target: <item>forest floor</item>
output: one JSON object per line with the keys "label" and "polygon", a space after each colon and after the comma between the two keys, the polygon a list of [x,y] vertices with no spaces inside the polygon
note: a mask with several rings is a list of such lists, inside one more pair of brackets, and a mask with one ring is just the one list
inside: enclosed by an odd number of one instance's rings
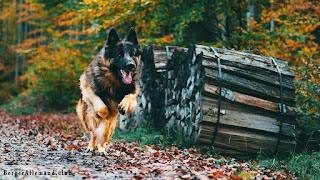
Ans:
{"label": "forest floor", "polygon": [[293,174],[288,171],[275,171],[249,163],[238,161],[232,158],[214,157],[206,154],[202,154],[199,150],[191,148],[187,149],[180,149],[174,146],[168,147],[162,147],[151,145],[142,145],[137,143],[114,140],[107,145],[107,157],[98,156],[94,154],[85,152],[88,142],[88,137],[83,135],[82,126],[75,114],[60,115],[62,114],[32,115],[13,115],[9,114],[4,111],[0,111],[0,179],[62,179],[84,179],[88,178],[103,179],[212,179],[250,179],[254,178],[259,179],[295,179]]}

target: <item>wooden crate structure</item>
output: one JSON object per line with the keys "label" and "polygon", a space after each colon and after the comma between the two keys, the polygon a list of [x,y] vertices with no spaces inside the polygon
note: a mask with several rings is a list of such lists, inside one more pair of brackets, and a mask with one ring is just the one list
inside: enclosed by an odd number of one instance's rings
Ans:
{"label": "wooden crate structure", "polygon": [[[294,148],[296,144],[295,139],[295,97],[294,74],[289,68],[287,63],[283,60],[236,51],[199,45],[193,45],[188,48],[176,47],[146,47],[143,52],[141,62],[140,84],[142,89],[139,99],[139,107],[135,116],[140,118],[140,122],[145,120],[157,127],[164,127],[171,135],[180,136],[187,144],[212,147],[222,154],[242,157],[255,155],[259,152],[269,153],[284,152]],[[219,89],[220,80],[218,61],[219,55],[222,82]],[[281,96],[283,100],[283,113],[280,112],[281,102]],[[219,103],[220,105],[219,124],[218,122]],[[280,84],[280,72],[282,80]],[[129,122],[137,122],[136,119]],[[219,54],[215,55],[214,50]],[[282,94],[280,89],[282,85]]]}

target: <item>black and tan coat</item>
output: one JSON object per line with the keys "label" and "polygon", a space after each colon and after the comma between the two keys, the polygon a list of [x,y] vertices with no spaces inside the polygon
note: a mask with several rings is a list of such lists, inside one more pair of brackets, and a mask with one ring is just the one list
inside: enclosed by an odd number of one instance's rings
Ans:
{"label": "black and tan coat", "polygon": [[107,40],[104,46],[98,55],[94,59],[80,78],[80,87],[82,95],[77,105],[77,113],[84,126],[85,130],[90,131],[90,142],[88,147],[88,151],[94,151],[97,146],[98,148],[98,152],[101,154],[105,154],[106,144],[111,138],[117,123],[119,112],[122,114],[128,114],[133,112],[137,104],[137,100],[136,99],[139,92],[138,79],[140,47],[135,30],[131,28],[125,40],[122,41],[114,28],[110,28]]}

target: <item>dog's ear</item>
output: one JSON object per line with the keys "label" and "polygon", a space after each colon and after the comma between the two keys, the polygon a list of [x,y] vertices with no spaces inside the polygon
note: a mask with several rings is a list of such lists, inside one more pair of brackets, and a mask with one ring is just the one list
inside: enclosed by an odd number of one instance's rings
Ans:
{"label": "dog's ear", "polygon": [[137,36],[136,32],[133,27],[131,27],[126,38],[126,41],[128,41],[132,43],[138,50],[140,50],[140,46]]}
{"label": "dog's ear", "polygon": [[117,43],[121,41],[121,40],[118,34],[115,29],[115,28],[112,27],[109,31],[108,33],[108,37],[106,42],[106,46],[108,47],[112,47],[116,46]]}

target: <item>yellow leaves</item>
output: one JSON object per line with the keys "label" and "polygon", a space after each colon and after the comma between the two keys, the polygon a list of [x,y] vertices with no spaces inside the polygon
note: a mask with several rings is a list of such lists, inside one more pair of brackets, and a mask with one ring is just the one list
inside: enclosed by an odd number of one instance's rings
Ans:
{"label": "yellow leaves", "polygon": [[83,31],[68,30],[65,30],[61,32],[60,35],[60,36],[67,35],[77,35],[75,36],[83,35]]}
{"label": "yellow leaves", "polygon": [[164,43],[165,45],[165,43],[170,44],[172,41],[173,43],[175,39],[173,35],[174,34],[168,34],[170,35],[166,35],[160,38],[159,37],[160,42]]}
{"label": "yellow leaves", "polygon": [[0,63],[0,71],[6,70],[5,69],[5,68],[4,64]]}
{"label": "yellow leaves", "polygon": [[275,16],[274,21],[279,22],[283,22],[278,18],[280,17],[276,17]]}
{"label": "yellow leaves", "polygon": [[297,41],[290,39],[288,39],[289,50],[294,51],[298,48],[301,47],[301,43],[300,45]]}
{"label": "yellow leaves", "polygon": [[30,31],[29,30],[28,35],[30,35],[38,33],[44,32],[44,29],[42,28],[38,28],[40,29],[36,29],[32,31]]}
{"label": "yellow leaves", "polygon": [[241,172],[238,176],[243,178],[247,180],[254,179],[255,177],[256,176],[248,172]]}
{"label": "yellow leaves", "polygon": [[83,4],[92,4],[97,2],[97,0],[83,0]]}

